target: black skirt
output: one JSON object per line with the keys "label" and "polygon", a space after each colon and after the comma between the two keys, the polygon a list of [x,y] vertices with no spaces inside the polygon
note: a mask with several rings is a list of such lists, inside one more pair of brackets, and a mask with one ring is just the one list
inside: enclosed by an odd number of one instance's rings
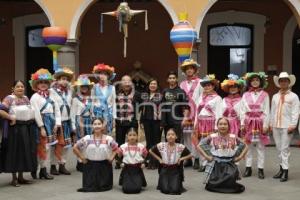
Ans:
{"label": "black skirt", "polygon": [[245,190],[244,186],[236,182],[238,180],[239,174],[238,167],[232,162],[216,162],[213,169],[205,188],[207,190],[212,192],[227,193],[241,193]]}
{"label": "black skirt", "polygon": [[184,190],[182,184],[182,183],[184,179],[183,170],[183,166],[181,165],[161,165],[159,168],[159,178],[158,185],[157,189],[158,189],[163,193],[167,194],[180,195],[183,191]]}
{"label": "black skirt", "polygon": [[113,172],[111,162],[110,164],[108,160],[100,161],[94,161],[88,160],[88,162],[87,163],[83,165],[83,171],[82,188],[77,191],[86,192],[99,192],[111,190],[113,185]]}
{"label": "black skirt", "polygon": [[123,192],[129,194],[140,193],[142,189],[142,187],[146,187],[148,185],[147,184],[141,165],[125,165],[121,172],[119,180],[119,185],[122,185],[122,188]]}
{"label": "black skirt", "polygon": [[8,132],[8,137],[2,140],[2,156],[3,156],[2,160],[4,163],[2,164],[3,168],[3,172],[9,173],[24,172],[32,172],[37,170],[37,155],[36,130],[37,132],[35,121],[17,121],[15,125],[9,127]]}

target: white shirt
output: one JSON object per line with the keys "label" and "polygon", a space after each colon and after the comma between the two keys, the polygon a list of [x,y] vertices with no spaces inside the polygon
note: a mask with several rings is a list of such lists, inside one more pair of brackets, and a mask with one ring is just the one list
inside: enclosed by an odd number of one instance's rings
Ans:
{"label": "white shirt", "polygon": [[[71,112],[70,116],[71,114],[72,125],[72,129],[75,130],[76,128],[76,116],[81,116],[81,115],[85,109],[88,103],[88,98],[84,104],[82,101],[81,101],[76,97],[75,96],[72,100]],[[91,110],[87,111],[87,112],[82,115],[84,116],[91,116]]]}
{"label": "white shirt", "polygon": [[10,95],[5,98],[6,99],[9,101],[10,101],[9,109],[9,113],[10,115],[15,117],[16,120],[24,121],[33,120],[35,116],[34,109],[33,109],[27,96],[24,96],[21,98],[19,103],[15,102],[19,99],[14,95]]}
{"label": "white shirt", "polygon": [[123,163],[128,164],[138,164],[143,162],[145,157],[147,156],[147,150],[143,144],[139,143],[136,145],[130,145],[127,143],[126,143],[122,145],[121,146],[119,149],[119,155],[120,153],[123,157]]}
{"label": "white shirt", "polygon": [[271,117],[270,124],[272,127],[279,128],[287,128],[291,126],[296,126],[298,122],[299,114],[299,108],[300,104],[299,103],[299,99],[297,95],[291,91],[288,91],[284,96],[284,100],[283,102],[281,96],[280,92],[276,93],[272,98],[271,111]]}
{"label": "white shirt", "polygon": [[[98,97],[97,99],[96,91],[96,87],[100,88],[100,90],[104,96],[107,96],[108,88],[108,86],[104,86],[104,87],[99,86],[99,84],[95,84],[91,91],[91,96],[93,100],[93,106],[95,106],[99,107],[101,104],[101,103]],[[109,108],[112,108],[113,118],[115,119],[117,117],[116,112],[116,94],[115,87],[112,85],[111,84],[112,90],[108,97],[107,98],[107,103]]]}
{"label": "white shirt", "polygon": [[[40,110],[44,105],[46,103],[46,99],[42,96],[37,93],[36,93],[31,97],[30,102],[32,107],[33,107],[35,114],[35,120],[38,126],[39,127],[44,126],[44,125],[41,114],[42,114],[47,113],[53,113],[55,116],[55,121],[56,125],[60,126],[61,124],[61,116],[59,108],[57,102],[55,102],[52,98],[52,100],[54,103],[54,109],[51,103],[48,103],[45,109],[41,113]],[[50,98],[51,100],[51,97]]]}
{"label": "white shirt", "polygon": [[208,151],[214,156],[219,157],[235,157],[238,150],[240,154],[241,153],[241,149],[239,149],[245,146],[241,144],[241,140],[233,134],[229,134],[229,135],[224,137],[222,136],[218,133],[213,133],[201,141],[199,145],[203,150]]}
{"label": "white shirt", "polygon": [[[169,149],[168,144],[167,142],[162,142],[158,144],[156,146],[161,156],[161,158],[164,164],[173,165],[178,163],[178,161],[182,156],[183,151],[187,148],[182,144],[176,143],[174,149],[172,150]],[[184,156],[186,156],[185,154]]]}
{"label": "white shirt", "polygon": [[85,156],[88,160],[96,161],[100,161],[107,160],[109,159],[113,151],[117,150],[118,146],[117,144],[111,136],[105,135],[102,136],[102,139],[94,139],[94,135],[86,135],[78,141],[77,142],[76,144],[80,150],[84,152]]}
{"label": "white shirt", "polygon": [[[270,101],[268,93],[267,95],[262,103],[261,105],[260,103],[260,111],[263,112],[264,117],[263,122],[263,128],[267,128],[269,127],[270,111]],[[241,105],[241,125],[243,126],[245,123],[246,116],[247,112],[251,111],[246,100],[246,95],[244,94],[242,98]],[[251,96],[254,102],[256,101],[261,94],[262,92],[266,92],[262,90],[258,92],[251,92]]]}
{"label": "white shirt", "polygon": [[[58,105],[59,107],[60,110],[60,108],[64,103],[61,96],[54,90],[56,89],[51,88],[50,90],[49,88],[50,96]],[[71,109],[72,94],[72,90],[69,89],[67,93],[68,94],[64,93],[62,95],[65,99],[70,109]],[[67,111],[66,106],[64,106],[62,111],[61,114],[61,119],[62,121],[66,121],[70,119],[70,116]]]}

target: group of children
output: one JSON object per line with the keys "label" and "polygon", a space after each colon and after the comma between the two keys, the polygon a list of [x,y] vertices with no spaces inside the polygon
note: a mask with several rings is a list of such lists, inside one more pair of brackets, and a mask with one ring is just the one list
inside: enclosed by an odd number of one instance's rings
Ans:
{"label": "group of children", "polygon": [[[39,178],[53,179],[53,175],[71,175],[66,166],[68,152],[74,143],[73,151],[78,157],[77,169],[83,172],[83,187],[77,191],[83,192],[111,190],[113,183],[112,161],[117,158],[117,168],[122,167],[119,183],[125,193],[138,193],[147,184],[142,169],[149,150],[150,156],[159,162],[159,175],[158,188],[161,192],[169,194],[181,194],[184,190],[182,183],[184,179],[183,166],[193,160],[194,168],[207,173],[206,190],[218,192],[243,192],[245,187],[235,182],[241,177],[235,163],[246,156],[246,169],[243,176],[248,177],[252,175],[253,150],[257,151],[258,178],[264,179],[265,146],[270,142],[269,134],[272,130],[280,160],[280,170],[274,177],[283,182],[288,180],[288,171],[289,145],[299,117],[299,100],[297,95],[290,90],[296,80],[295,76],[283,72],[274,78],[275,85],[279,88],[279,92],[273,96],[271,107],[268,93],[264,90],[267,86],[267,76],[262,72],[249,72],[242,78],[231,73],[221,84],[221,89],[228,95],[222,99],[216,92],[219,86],[219,82],[214,75],[208,75],[201,79],[197,77],[198,64],[193,59],[187,59],[180,65],[187,78],[178,86],[176,73],[170,73],[168,77],[169,87],[162,94],[162,99],[174,113],[157,110],[155,120],[148,124],[144,122],[150,128],[154,123],[164,129],[166,142],[160,142],[150,147],[147,143],[147,148],[137,142],[137,115],[135,106],[140,102],[141,96],[133,90],[130,77],[126,76],[122,77],[122,87],[119,93],[110,82],[115,76],[113,67],[103,64],[94,65],[93,72],[98,82],[94,84],[86,75],[82,75],[71,85],[75,74],[67,67],[59,68],[52,76],[48,70],[40,69],[31,76],[30,84],[35,92],[30,100],[24,95],[25,84],[21,81],[16,81],[12,94],[6,97],[1,104],[0,116],[11,124],[3,127],[3,137],[1,159],[1,171],[13,174],[12,185],[26,184],[31,182],[23,178],[22,172],[31,172],[32,178],[37,179],[37,162],[40,166]],[[116,131],[116,141],[110,136],[115,125]],[[49,174],[46,168],[47,160],[51,165]],[[153,86],[153,79],[149,85],[150,91]],[[159,107],[160,101],[155,103],[155,108]],[[161,122],[156,120],[161,114]]]}

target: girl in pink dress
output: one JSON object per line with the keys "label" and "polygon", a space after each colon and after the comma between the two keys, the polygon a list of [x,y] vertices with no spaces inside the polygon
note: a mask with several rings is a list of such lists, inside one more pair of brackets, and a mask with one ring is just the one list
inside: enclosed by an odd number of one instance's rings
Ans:
{"label": "girl in pink dress", "polygon": [[221,88],[224,92],[228,94],[223,100],[222,107],[222,111],[223,117],[225,117],[229,120],[230,126],[230,130],[228,131],[232,134],[234,134],[239,137],[240,135],[240,127],[241,129],[240,122],[240,117],[241,97],[241,93],[243,89],[245,84],[244,80],[240,79],[237,75],[233,74],[228,74],[228,79],[224,80],[221,84]]}
{"label": "girl in pink dress", "polygon": [[265,150],[265,145],[269,144],[269,137],[268,132],[269,128],[270,105],[268,93],[263,89],[267,87],[267,77],[264,72],[255,73],[253,72],[251,73],[246,73],[245,77],[248,89],[246,93],[245,92],[242,98],[241,115],[241,127],[245,141],[249,146],[249,150],[246,156],[246,168],[245,172],[243,176],[248,177],[252,175],[252,168],[253,152],[255,148],[257,152],[257,156],[258,176],[260,179],[264,179],[264,172]]}

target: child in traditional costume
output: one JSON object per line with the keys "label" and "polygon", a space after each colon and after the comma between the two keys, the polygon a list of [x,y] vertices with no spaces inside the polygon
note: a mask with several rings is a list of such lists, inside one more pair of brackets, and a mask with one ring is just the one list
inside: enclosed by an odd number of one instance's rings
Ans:
{"label": "child in traditional costume", "polygon": [[93,106],[92,108],[94,117],[103,118],[106,120],[107,126],[107,133],[111,135],[113,127],[114,121],[116,117],[116,93],[115,88],[113,85],[109,84],[109,81],[113,80],[115,76],[114,69],[115,68],[108,65],[102,64],[94,65],[93,72],[95,75],[99,82],[92,88],[91,94],[93,101]]}
{"label": "child in traditional costume", "polygon": [[93,131],[91,135],[87,135],[80,139],[73,147],[73,151],[78,158],[84,163],[83,168],[82,188],[81,188],[76,191],[81,192],[99,192],[104,191],[111,190],[113,186],[113,176],[112,161],[113,161],[118,149],[118,145],[111,136],[104,134],[106,133],[105,120],[101,118],[94,118],[92,124]]}
{"label": "child in traditional costume", "polygon": [[[50,90],[50,96],[53,100],[57,102],[61,115],[61,122],[62,126],[58,135],[58,142],[55,146],[55,155],[50,153],[51,164],[51,168],[50,173],[53,175],[60,175],[58,174],[70,175],[71,173],[66,169],[65,165],[67,161],[67,156],[70,149],[72,147],[71,136],[72,127],[71,122],[71,118],[70,114],[72,97],[71,82],[75,73],[67,67],[62,68],[58,68],[53,75],[56,81],[55,81]],[[58,162],[59,166],[59,170],[57,172],[56,166]]]}
{"label": "child in traditional costume", "polygon": [[[76,91],[75,97],[72,100],[71,113],[72,125],[72,129],[75,134],[76,134],[75,137],[74,142],[79,140],[86,135],[91,135],[92,131],[92,99],[90,95],[91,87],[92,89],[93,84],[86,75],[80,75],[77,80],[74,84],[74,91]],[[76,168],[80,171],[82,170],[82,163],[79,161],[77,164]]]}
{"label": "child in traditional costume", "polygon": [[182,184],[184,180],[183,163],[184,160],[192,159],[192,156],[188,149],[182,144],[176,143],[177,135],[174,129],[170,128],[167,132],[166,138],[168,142],[162,142],[153,147],[149,152],[156,159],[160,162],[160,166],[158,170],[159,174],[159,179],[157,188],[163,193],[168,194],[179,195],[185,191]]}
{"label": "child in traditional costume", "polygon": [[271,107],[270,126],[273,132],[273,135],[278,153],[280,168],[279,172],[272,178],[280,179],[280,182],[287,182],[288,178],[289,161],[290,151],[289,147],[295,130],[298,122],[299,116],[299,100],[298,95],[291,91],[292,86],[296,83],[296,77],[285,72],[281,72],[279,76],[275,76],[273,77],[275,85],[281,89],[273,97]]}
{"label": "child in traditional costume", "polygon": [[[35,120],[37,124],[38,128],[38,157],[40,168],[39,178],[52,179],[54,178],[47,173],[46,166],[47,161],[49,160],[48,155],[49,151],[54,155],[54,147],[57,142],[57,130],[61,125],[61,116],[60,112],[59,107],[56,101],[50,97],[49,87],[51,82],[53,81],[53,77],[47,69],[40,69],[32,75],[30,83],[32,88],[36,93],[31,97],[30,102],[35,112]],[[35,177],[35,174],[32,175]]]}
{"label": "child in traditional costume", "polygon": [[[219,85],[219,81],[215,77],[215,75],[211,74],[213,75],[208,75],[199,81],[203,88],[203,92],[199,98],[194,99],[197,107],[195,120],[194,125],[195,127],[193,137],[193,145],[197,146],[200,140],[204,139],[206,137],[215,132],[217,119],[222,116],[222,99],[215,91]],[[205,168],[206,161],[201,156],[201,165],[199,169],[200,172],[204,172]]]}
{"label": "child in traditional costume", "polygon": [[248,177],[252,175],[252,168],[253,152],[255,148],[258,154],[257,158],[258,174],[259,179],[264,179],[265,175],[264,174],[265,150],[265,145],[269,144],[270,139],[268,134],[269,128],[270,106],[269,97],[268,93],[263,90],[267,87],[267,77],[264,72],[253,72],[245,74],[245,78],[248,89],[244,94],[242,98],[241,111],[241,128],[246,142],[249,146],[249,150],[246,156],[246,169],[243,175],[244,177]]}
{"label": "child in traditional costume", "polygon": [[234,74],[228,74],[228,79],[224,80],[221,84],[221,88],[224,92],[228,94],[223,100],[222,107],[222,115],[228,119],[230,124],[230,128],[229,133],[234,134],[238,137],[240,137],[241,125],[240,119],[241,105],[241,92],[242,92],[245,85],[245,81]]}
{"label": "child in traditional costume", "polygon": [[218,128],[218,132],[211,134],[207,137],[201,141],[198,147],[199,152],[203,155],[208,162],[205,172],[207,175],[204,183],[206,184],[205,189],[212,192],[229,193],[240,193],[246,190],[244,186],[236,182],[239,178],[239,171],[237,166],[235,163],[239,161],[243,158],[247,151],[247,145],[240,139],[236,135],[229,132],[230,128],[229,120],[223,117],[218,120],[217,124]]}
{"label": "child in traditional costume", "polygon": [[[189,108],[187,112],[185,113],[185,117],[182,123],[183,133],[183,141],[185,146],[192,152],[194,159],[194,163],[193,168],[195,169],[199,169],[199,157],[194,145],[192,145],[192,135],[194,131],[194,127],[195,115],[197,109],[196,106],[194,99],[197,99],[203,91],[203,89],[200,83],[200,79],[197,77],[197,73],[198,69],[200,66],[197,62],[192,59],[187,59],[181,64],[181,69],[185,75],[186,76],[186,80],[182,81],[180,85],[180,88],[184,90],[188,98],[189,102]],[[186,163],[185,162],[185,167],[190,165],[191,163],[192,165],[191,160]]]}
{"label": "child in traditional costume", "polygon": [[119,185],[122,185],[122,189],[124,193],[130,193],[128,194],[136,193],[140,193],[143,187],[147,187],[147,183],[143,172],[144,164],[143,164],[148,152],[146,148],[142,143],[138,143],[138,134],[134,128],[131,128],[127,134],[128,142],[124,144],[119,148],[118,155],[119,157],[123,157],[122,162],[123,167],[121,172],[119,181]]}

